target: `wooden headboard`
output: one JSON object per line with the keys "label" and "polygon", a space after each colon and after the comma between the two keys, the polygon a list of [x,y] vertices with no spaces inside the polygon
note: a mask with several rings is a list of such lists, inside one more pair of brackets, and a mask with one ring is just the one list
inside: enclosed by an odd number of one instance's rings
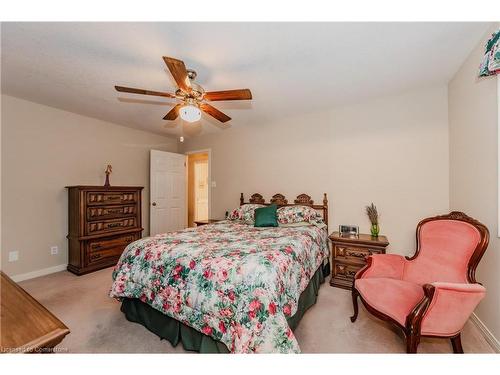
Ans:
{"label": "wooden headboard", "polygon": [[264,197],[259,193],[254,193],[250,198],[248,202],[245,202],[244,195],[245,194],[241,193],[240,198],[240,205],[247,204],[259,204],[266,205],[275,204],[278,206],[292,206],[301,205],[308,206],[321,212],[323,216],[323,220],[328,227],[328,204],[327,195],[325,192],[323,199],[323,204],[314,204],[314,202],[309,195],[302,193],[297,196],[293,203],[289,203],[285,196],[280,193],[274,194],[270,200],[270,202],[266,203]]}

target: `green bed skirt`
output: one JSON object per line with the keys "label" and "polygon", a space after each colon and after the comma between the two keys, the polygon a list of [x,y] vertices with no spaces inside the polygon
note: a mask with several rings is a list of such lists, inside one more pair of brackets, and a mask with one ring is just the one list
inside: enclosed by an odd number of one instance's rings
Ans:
{"label": "green bed skirt", "polygon": [[[214,339],[164,314],[138,299],[130,299],[126,298],[122,300],[121,310],[125,315],[127,320],[141,324],[154,333],[162,339],[166,339],[175,347],[180,341],[185,350],[203,353],[229,353],[227,346],[221,342]],[[322,267],[319,267],[306,288],[299,297],[297,313],[287,319],[290,329],[295,330],[307,309],[316,303],[318,293],[319,289],[325,278]]]}

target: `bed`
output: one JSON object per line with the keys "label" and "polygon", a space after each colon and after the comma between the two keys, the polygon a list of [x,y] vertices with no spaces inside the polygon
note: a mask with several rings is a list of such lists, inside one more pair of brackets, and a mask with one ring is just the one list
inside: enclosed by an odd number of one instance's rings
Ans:
{"label": "bed", "polygon": [[321,205],[315,205],[309,195],[301,194],[290,204],[282,194],[275,194],[267,204],[261,194],[255,193],[246,203],[242,193],[239,206],[275,204],[279,207],[306,206],[321,212],[323,225],[286,225],[269,228],[258,228],[239,220],[230,220],[141,239],[129,245],[124,251],[114,270],[110,296],[122,302],[121,309],[128,320],[142,324],[161,338],[167,339],[175,346],[181,341],[185,349],[202,352],[243,353],[299,353],[300,348],[293,332],[306,310],[315,303],[320,285],[324,279],[325,264],[329,254],[327,238],[328,206],[326,194]]}

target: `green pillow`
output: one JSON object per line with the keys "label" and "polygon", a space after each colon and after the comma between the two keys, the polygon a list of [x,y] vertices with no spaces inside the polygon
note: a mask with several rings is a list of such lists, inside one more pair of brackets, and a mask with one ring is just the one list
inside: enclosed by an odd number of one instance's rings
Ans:
{"label": "green pillow", "polygon": [[267,207],[259,208],[255,209],[255,220],[254,227],[278,227],[277,214],[277,205],[273,204]]}

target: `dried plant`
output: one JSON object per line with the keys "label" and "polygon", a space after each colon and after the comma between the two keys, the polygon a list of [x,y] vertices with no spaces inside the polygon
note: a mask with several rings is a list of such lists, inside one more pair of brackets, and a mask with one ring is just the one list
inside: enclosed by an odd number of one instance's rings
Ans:
{"label": "dried plant", "polygon": [[367,206],[366,207],[366,212],[372,225],[378,225],[378,221],[379,215],[376,207],[372,202],[371,205]]}

